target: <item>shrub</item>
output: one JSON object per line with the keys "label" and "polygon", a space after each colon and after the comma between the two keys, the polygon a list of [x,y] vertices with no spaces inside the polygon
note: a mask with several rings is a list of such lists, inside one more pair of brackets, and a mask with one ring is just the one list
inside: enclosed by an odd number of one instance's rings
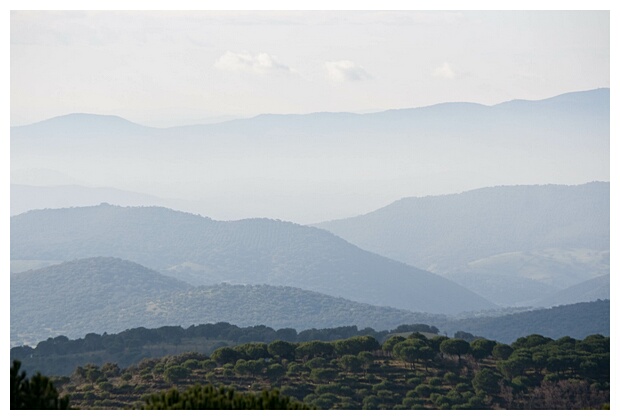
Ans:
{"label": "shrub", "polygon": [[433,377],[428,380],[429,385],[434,386],[441,386],[442,382],[442,379],[437,377]]}
{"label": "shrub", "polygon": [[177,365],[173,365],[165,369],[164,374],[164,379],[168,382],[172,383],[182,379],[186,379],[190,375],[191,371],[185,367]]}

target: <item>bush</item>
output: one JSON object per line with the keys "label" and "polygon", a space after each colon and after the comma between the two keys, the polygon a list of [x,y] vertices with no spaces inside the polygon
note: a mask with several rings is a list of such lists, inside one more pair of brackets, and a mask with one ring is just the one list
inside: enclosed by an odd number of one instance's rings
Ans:
{"label": "bush", "polygon": [[190,376],[191,371],[185,367],[177,365],[173,365],[165,369],[164,374],[164,379],[168,382],[172,383],[182,379],[185,379]]}
{"label": "bush", "polygon": [[413,377],[406,380],[406,383],[413,386],[416,386],[422,383],[422,381],[423,381],[421,377]]}
{"label": "bush", "polygon": [[198,360],[194,359],[189,359],[185,361],[180,365],[183,367],[191,370],[196,369],[200,366],[200,362]]}
{"label": "bush", "polygon": [[442,384],[442,379],[437,377],[433,377],[428,380],[429,385],[434,386],[441,386]]}
{"label": "bush", "polygon": [[415,388],[415,392],[418,396],[426,398],[430,396],[432,389],[429,385],[424,384],[420,384]]}

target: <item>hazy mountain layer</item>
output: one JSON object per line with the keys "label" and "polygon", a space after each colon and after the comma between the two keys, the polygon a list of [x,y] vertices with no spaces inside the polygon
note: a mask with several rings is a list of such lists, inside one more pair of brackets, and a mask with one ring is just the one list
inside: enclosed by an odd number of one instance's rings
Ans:
{"label": "hazy mountain layer", "polygon": [[609,301],[571,305],[494,317],[478,317],[454,320],[442,315],[424,314],[364,304],[290,287],[261,285],[237,285],[223,284],[194,287],[131,262],[113,258],[100,257],[73,261],[40,269],[11,275],[11,345],[30,344],[61,335],[76,338],[92,332],[99,334],[119,332],[129,328],[145,327],[154,328],[170,325],[189,326],[203,323],[230,322],[242,326],[265,325],[274,328],[294,328],[298,330],[355,325],[361,328],[371,327],[377,330],[392,329],[399,325],[423,323],[437,326],[444,332],[451,335],[460,330],[510,343],[517,337],[537,333],[556,338],[566,335],[578,338],[597,333],[609,335]]}
{"label": "hazy mountain layer", "polygon": [[184,207],[181,201],[167,200],[158,197],[110,188],[97,188],[74,185],[42,186],[11,184],[10,193],[11,216],[35,209],[58,208],[90,206],[106,203],[124,206],[148,206],[157,205],[169,207],[173,203],[180,207]]}
{"label": "hazy mountain layer", "polygon": [[[462,272],[469,273],[469,278],[478,273],[488,278],[494,275],[519,277],[536,280],[560,288],[566,287],[609,272],[610,216],[610,184],[603,181],[574,186],[547,185],[535,186],[508,186],[485,188],[452,195],[405,198],[378,210],[361,216],[317,224],[364,249],[447,276],[463,277]],[[507,288],[504,296],[510,296]]]}
{"label": "hazy mountain layer", "polygon": [[490,274],[479,272],[464,271],[462,272],[451,272],[450,279],[496,304],[507,307],[524,306],[538,306],[537,303],[542,296],[551,295],[558,292],[560,288],[538,281],[522,277],[497,274]]}
{"label": "hazy mountain layer", "polygon": [[585,302],[555,307],[548,309],[535,310],[497,317],[480,317],[460,320],[446,323],[440,327],[452,333],[458,330],[506,343],[512,342],[518,338],[532,334],[538,334],[556,339],[566,336],[582,339],[589,335],[598,334],[609,336],[610,332],[610,300],[599,300],[594,302]]}
{"label": "hazy mountain layer", "polygon": [[588,280],[557,292],[536,302],[536,305],[550,307],[550,306],[565,305],[580,302],[585,302],[599,300],[610,300],[610,274]]}
{"label": "hazy mountain layer", "polygon": [[216,124],[157,129],[141,126],[114,116],[75,114],[11,129],[11,168],[16,177],[12,182],[36,185],[53,185],[59,177],[49,178],[35,174],[56,173],[73,184],[102,186],[200,202],[191,211],[227,220],[260,216],[309,223],[361,214],[402,197],[447,193],[494,185],[533,184],[573,184],[609,179],[610,94],[608,88],[571,93],[539,101],[513,101],[493,106],[465,103],[449,103],[420,108],[385,111],[371,114],[321,113],[305,115],[266,115]]}
{"label": "hazy mountain layer", "polygon": [[266,325],[276,328],[308,329],[333,327],[345,325],[362,325],[378,329],[390,329],[402,324],[421,323],[441,317],[384,307],[379,307],[289,287],[261,285],[237,285],[223,284],[194,287],[131,262],[114,258],[100,257],[76,260],[44,268],[11,275],[11,340],[12,344],[31,343],[60,335],[79,337],[91,332],[118,332],[128,328],[145,327],[153,328],[168,325],[188,326],[203,323],[230,322],[242,326]]}
{"label": "hazy mountain layer", "polygon": [[11,218],[11,258],[17,260],[67,260],[100,256],[109,256],[127,259],[198,285],[226,282],[237,284],[265,284],[295,287],[370,304],[400,308],[417,312],[452,313],[494,307],[491,303],[453,282],[441,277],[360,249],[324,230],[272,220],[256,219],[233,222],[220,222],[198,216],[162,208],[125,208],[107,205],[93,207],[33,211]]}
{"label": "hazy mountain layer", "polygon": [[154,299],[159,296],[172,294],[189,289],[190,285],[128,261],[112,258],[100,257],[67,262],[21,273],[11,274],[10,300],[11,304],[11,342],[31,342],[63,334],[82,335],[92,331],[118,331],[135,324],[130,320],[132,309],[136,304]]}

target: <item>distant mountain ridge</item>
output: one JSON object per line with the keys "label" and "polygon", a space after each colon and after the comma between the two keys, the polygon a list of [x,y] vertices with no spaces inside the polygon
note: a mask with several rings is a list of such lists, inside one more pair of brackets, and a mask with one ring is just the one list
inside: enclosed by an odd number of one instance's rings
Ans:
{"label": "distant mountain ridge", "polygon": [[591,110],[593,106],[598,107],[610,99],[610,88],[599,88],[585,91],[570,92],[539,100],[532,100],[516,99],[503,102],[493,105],[486,105],[470,102],[448,102],[425,106],[409,108],[389,109],[367,113],[339,112],[317,112],[305,114],[260,114],[251,118],[239,118],[218,123],[182,125],[165,128],[156,128],[135,123],[118,115],[110,115],[83,113],[73,113],[54,117],[33,123],[13,126],[10,128],[20,130],[29,127],[43,127],[47,129],[53,129],[65,122],[82,125],[86,128],[91,128],[108,124],[136,128],[158,130],[169,130],[184,127],[194,127],[218,125],[233,125],[241,121],[257,121],[270,119],[309,118],[324,118],[337,120],[343,117],[353,120],[359,117],[380,116],[387,114],[398,116],[406,113],[430,111],[440,108],[444,110],[455,109],[462,106],[472,107],[504,109],[517,108],[526,109],[538,105],[552,106],[559,103],[568,109],[575,111],[580,107],[579,111]]}
{"label": "distant mountain ridge", "polygon": [[587,184],[571,186],[558,185],[508,186],[485,188],[450,195],[404,198],[373,212],[352,218],[321,223],[314,226],[325,229],[364,249],[447,276],[479,273],[485,276],[518,276],[544,282],[563,288],[609,272],[610,220],[610,184],[606,182],[593,182]]}
{"label": "distant mountain ridge", "polygon": [[[301,115],[266,115],[214,124],[184,126],[161,129],[139,126],[117,117],[73,115],[11,129],[11,167],[16,173],[38,170],[62,172],[77,185],[98,185],[164,197],[181,198],[200,202],[190,211],[228,220],[260,216],[309,223],[364,213],[401,197],[464,191],[491,185],[542,184],[579,184],[595,180],[609,180],[610,109],[608,88],[577,92],[537,101],[514,101],[492,106],[464,103],[449,103],[419,108],[386,111],[368,114],[324,113]],[[43,176],[28,184],[51,185]]]}
{"label": "distant mountain ridge", "polygon": [[550,296],[543,298],[536,302],[539,306],[548,307],[600,300],[610,300],[610,274],[591,279],[562,290]]}
{"label": "distant mountain ridge", "polygon": [[326,231],[291,223],[264,219],[251,219],[232,222],[220,222],[199,216],[156,207],[120,207],[102,204],[94,207],[31,211],[11,218],[11,259],[16,260],[67,260],[104,256],[126,259],[197,285],[227,282],[234,284],[262,284],[297,287],[359,302],[420,312],[447,313],[493,308],[493,304],[447,279],[360,249]]}
{"label": "distant mountain ridge", "polygon": [[88,187],[77,185],[37,186],[12,183],[10,187],[11,201],[11,216],[23,213],[30,210],[42,209],[93,206],[105,203],[122,206],[156,206],[174,208],[182,211],[185,207],[191,207],[191,201],[167,199],[146,194],[137,193],[113,188],[97,187]]}

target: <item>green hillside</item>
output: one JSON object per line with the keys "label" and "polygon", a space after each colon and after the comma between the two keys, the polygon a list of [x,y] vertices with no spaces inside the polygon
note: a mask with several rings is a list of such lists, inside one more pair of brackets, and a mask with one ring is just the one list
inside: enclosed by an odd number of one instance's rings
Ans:
{"label": "green hillside", "polygon": [[289,328],[302,329],[335,327],[345,325],[357,325],[379,329],[393,328],[398,325],[434,321],[443,317],[359,303],[345,299],[285,286],[223,284],[204,286],[192,286],[128,261],[100,257],[73,261],[44,268],[11,275],[11,341],[13,345],[30,344],[60,335],[76,338],[89,333],[114,333],[137,327],[155,328],[166,325],[188,326],[213,322],[230,322],[241,326],[266,325],[275,328]]}
{"label": "green hillside", "polygon": [[264,284],[295,287],[374,305],[387,306],[418,312],[451,313],[492,308],[493,304],[453,282],[441,277],[360,249],[326,231],[285,222],[263,219],[251,219],[232,222],[220,222],[199,216],[156,207],[126,208],[102,204],[94,207],[31,211],[11,218],[11,258],[15,260],[68,260],[101,256],[115,257],[129,260],[196,285],[215,284],[225,282],[236,284]]}

